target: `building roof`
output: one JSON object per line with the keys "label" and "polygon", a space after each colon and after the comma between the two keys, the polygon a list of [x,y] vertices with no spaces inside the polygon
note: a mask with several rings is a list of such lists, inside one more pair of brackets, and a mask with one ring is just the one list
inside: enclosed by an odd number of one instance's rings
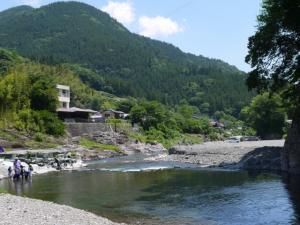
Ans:
{"label": "building roof", "polygon": [[57,112],[70,112],[68,113],[80,112],[95,113],[96,113],[98,112],[90,109],[83,109],[75,107],[70,107],[72,108],[59,108],[58,107]]}
{"label": "building roof", "polygon": [[69,92],[70,88],[69,86],[57,84],[56,87],[57,89],[68,90]]}

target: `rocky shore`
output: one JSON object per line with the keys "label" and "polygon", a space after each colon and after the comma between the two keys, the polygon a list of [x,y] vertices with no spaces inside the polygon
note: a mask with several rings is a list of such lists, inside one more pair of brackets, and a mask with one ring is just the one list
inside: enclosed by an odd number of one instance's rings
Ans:
{"label": "rocky shore", "polygon": [[9,151],[0,154],[0,179],[7,178],[8,176],[8,169],[10,166],[13,167],[13,161],[16,156],[21,160],[23,166],[28,167],[28,164],[31,164],[33,168],[33,174],[41,174],[56,171],[58,169],[54,162],[55,162],[54,157],[55,157],[60,161],[62,170],[72,170],[84,167],[85,165],[82,159],[81,155],[80,155],[73,151],[70,151],[70,149],[61,147],[56,149],[28,150],[21,150],[21,149]]}
{"label": "rocky shore", "polygon": [[54,203],[38,200],[15,196],[7,194],[2,194],[0,197],[0,224],[7,225],[15,225],[19,224],[26,225],[55,225],[53,224],[65,225],[118,225],[118,223],[115,223],[105,218],[97,216],[91,213],[78,209],[73,208],[68,206],[60,205]]}
{"label": "rocky shore", "polygon": [[188,163],[198,164],[204,167],[216,167],[240,169],[270,170],[280,170],[281,166],[281,151],[284,144],[284,140],[272,140],[270,141],[258,141],[234,143],[222,142],[207,142],[202,144],[187,146],[181,145],[169,149],[169,153],[157,155],[157,156],[148,158],[148,160],[153,160],[172,161]]}

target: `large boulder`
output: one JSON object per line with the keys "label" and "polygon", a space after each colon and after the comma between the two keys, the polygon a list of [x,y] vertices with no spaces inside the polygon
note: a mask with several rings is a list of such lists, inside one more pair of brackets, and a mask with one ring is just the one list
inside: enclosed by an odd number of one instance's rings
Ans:
{"label": "large boulder", "polygon": [[187,152],[187,151],[176,146],[175,147],[171,147],[168,151],[169,155],[175,154],[182,155],[186,154]]}
{"label": "large boulder", "polygon": [[293,174],[300,174],[300,106],[298,106],[298,108],[295,113],[293,120],[292,125],[288,133],[287,139],[286,139],[284,147],[284,151],[283,151],[281,159],[282,161],[282,170]]}
{"label": "large boulder", "polygon": [[282,147],[261,147],[263,148],[258,148],[244,156],[241,162],[241,168],[247,170],[265,170],[280,171],[281,169],[281,155]]}

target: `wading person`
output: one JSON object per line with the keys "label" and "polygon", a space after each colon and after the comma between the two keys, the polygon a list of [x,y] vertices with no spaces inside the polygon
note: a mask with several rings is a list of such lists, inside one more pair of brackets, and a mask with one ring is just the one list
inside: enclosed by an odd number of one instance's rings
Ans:
{"label": "wading person", "polygon": [[11,166],[9,166],[8,171],[8,177],[11,178],[12,178],[12,174],[13,170]]}
{"label": "wading person", "polygon": [[32,165],[30,164],[28,165],[29,177],[33,176],[32,175],[33,170],[34,170]]}
{"label": "wading person", "polygon": [[25,175],[25,170],[23,165],[21,165],[20,168],[20,175],[22,178],[23,179]]}
{"label": "wading person", "polygon": [[21,163],[19,159],[17,157],[14,161],[14,174],[13,178],[15,179],[19,179],[21,171]]}

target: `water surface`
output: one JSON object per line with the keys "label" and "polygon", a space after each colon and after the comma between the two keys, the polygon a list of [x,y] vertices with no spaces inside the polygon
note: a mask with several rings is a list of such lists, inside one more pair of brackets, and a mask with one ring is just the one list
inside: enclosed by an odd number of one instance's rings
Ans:
{"label": "water surface", "polygon": [[253,174],[239,171],[226,171],[194,168],[194,166],[183,164],[160,162],[151,162],[133,161],[129,158],[122,160],[111,160],[93,163],[85,170],[69,172],[50,173],[45,175],[35,176],[32,181],[14,182],[6,180],[0,181],[0,188],[4,188],[11,193],[55,202],[68,205],[87,210],[115,221],[126,222],[132,224],[196,224],[213,225],[220,224],[225,225],[280,224],[284,225],[291,224],[299,224],[299,179],[264,173]]}

